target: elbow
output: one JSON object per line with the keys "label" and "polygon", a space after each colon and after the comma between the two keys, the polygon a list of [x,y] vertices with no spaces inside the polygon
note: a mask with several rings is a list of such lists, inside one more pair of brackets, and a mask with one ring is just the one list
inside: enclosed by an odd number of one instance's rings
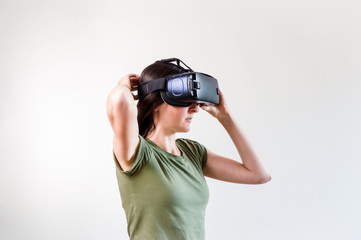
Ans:
{"label": "elbow", "polygon": [[124,103],[126,99],[126,95],[125,91],[121,88],[118,87],[113,89],[112,90],[109,94],[107,98],[106,104],[107,108],[113,108],[118,106],[124,104]]}
{"label": "elbow", "polygon": [[258,184],[263,184],[269,182],[272,178],[270,174],[267,174],[263,176],[258,179]]}
{"label": "elbow", "polygon": [[119,87],[115,87],[109,94],[106,101],[106,107],[108,115],[115,114],[116,112],[121,110],[123,112],[133,104],[135,104],[134,100],[131,94],[126,92],[123,88]]}
{"label": "elbow", "polygon": [[255,179],[254,178],[253,184],[263,184],[268,182],[272,179],[271,175],[267,173],[267,174],[258,175]]}

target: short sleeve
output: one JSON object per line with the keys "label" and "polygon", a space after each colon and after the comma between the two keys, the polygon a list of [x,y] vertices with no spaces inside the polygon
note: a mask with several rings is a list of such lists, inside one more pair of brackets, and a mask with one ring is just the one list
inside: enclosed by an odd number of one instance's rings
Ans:
{"label": "short sleeve", "polygon": [[188,139],[178,139],[180,144],[182,147],[182,151],[187,153],[187,155],[194,159],[201,169],[202,169],[206,166],[207,160],[207,151],[206,147],[202,144],[196,141]]}
{"label": "short sleeve", "polygon": [[203,150],[201,151],[203,151],[202,160],[202,169],[206,166],[207,160],[207,155],[208,157],[207,152],[207,150],[205,146],[203,145],[201,145],[201,146]]}
{"label": "short sleeve", "polygon": [[133,175],[141,170],[146,163],[149,158],[145,157],[148,155],[149,149],[148,144],[144,138],[140,135],[138,135],[139,139],[139,143],[133,157],[135,158],[135,160],[131,168],[127,171],[123,171],[118,161],[114,152],[113,150],[113,158],[116,165],[116,169],[117,173],[122,173],[130,176]]}

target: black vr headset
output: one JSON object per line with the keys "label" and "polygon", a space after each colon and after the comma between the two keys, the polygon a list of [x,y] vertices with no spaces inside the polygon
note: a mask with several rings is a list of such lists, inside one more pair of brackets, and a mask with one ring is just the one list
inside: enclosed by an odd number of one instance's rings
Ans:
{"label": "black vr headset", "polygon": [[[185,72],[180,74],[171,75],[139,84],[138,89],[138,93],[141,99],[155,91],[160,91],[161,98],[168,104],[174,106],[185,107],[189,106],[193,103],[215,104],[219,104],[219,98],[218,81],[211,76],[200,72],[195,72],[179,59],[175,58],[170,58],[157,61],[155,62],[162,62],[172,64]],[[180,63],[184,64],[185,68],[180,65]],[[176,64],[171,63],[176,61]]]}

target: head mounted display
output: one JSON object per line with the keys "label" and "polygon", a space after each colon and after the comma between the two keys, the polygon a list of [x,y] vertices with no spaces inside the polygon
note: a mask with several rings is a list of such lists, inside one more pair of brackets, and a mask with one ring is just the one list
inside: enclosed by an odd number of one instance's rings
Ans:
{"label": "head mounted display", "polygon": [[[153,80],[139,84],[138,89],[138,93],[141,98],[146,96],[155,91],[159,91],[163,101],[170,105],[184,107],[189,106],[193,103],[204,103],[219,104],[218,80],[211,76],[200,72],[195,72],[179,59],[175,58],[156,61],[161,62],[170,63],[176,61],[177,63],[177,67],[184,71],[184,73],[166,76],[166,77]],[[186,68],[180,65],[180,63],[184,64]]]}

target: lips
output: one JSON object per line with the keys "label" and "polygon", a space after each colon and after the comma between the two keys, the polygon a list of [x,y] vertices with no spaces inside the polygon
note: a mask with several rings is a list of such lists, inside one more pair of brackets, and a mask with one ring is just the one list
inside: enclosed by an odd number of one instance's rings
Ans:
{"label": "lips", "polygon": [[184,120],[191,122],[192,118],[187,118]]}

